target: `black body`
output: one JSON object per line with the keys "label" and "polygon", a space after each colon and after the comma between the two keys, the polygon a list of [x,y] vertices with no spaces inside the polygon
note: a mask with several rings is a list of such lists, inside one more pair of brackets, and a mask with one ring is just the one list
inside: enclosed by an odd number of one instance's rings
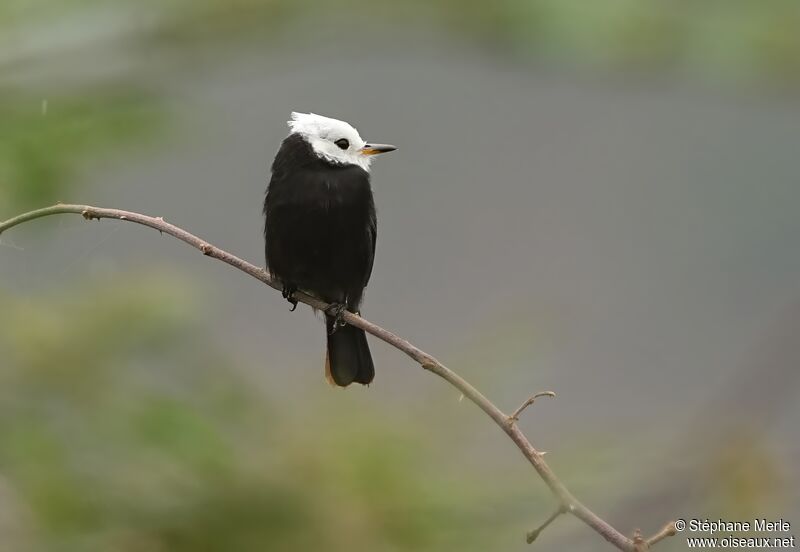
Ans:
{"label": "black body", "polygon": [[[264,203],[266,258],[269,270],[286,288],[306,291],[329,303],[344,304],[349,311],[357,312],[372,271],[376,237],[376,217],[368,172],[357,166],[330,163],[318,157],[307,142],[299,135],[293,134],[285,139],[273,162],[271,178]],[[353,382],[369,384],[374,376],[374,367],[364,331],[348,325],[336,328],[333,317],[325,316],[328,335],[326,372],[335,385],[346,386]]]}

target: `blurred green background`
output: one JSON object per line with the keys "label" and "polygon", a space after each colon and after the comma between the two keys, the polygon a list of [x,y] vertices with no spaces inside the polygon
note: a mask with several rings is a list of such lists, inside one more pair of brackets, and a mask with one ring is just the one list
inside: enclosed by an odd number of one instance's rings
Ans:
{"label": "blurred green background", "polygon": [[[377,259],[364,314],[429,350],[510,411],[534,392],[553,388],[560,396],[526,411],[523,426],[571,490],[622,531],[654,531],[670,518],[780,516],[800,524],[797,378],[800,373],[800,171],[796,158],[800,139],[800,8],[795,1],[529,0],[406,2],[243,0],[4,0],[0,6],[0,219],[61,200],[143,211],[169,220],[259,264],[262,260],[260,205],[271,161],[292,109],[348,119],[369,139],[399,144],[400,151],[376,163],[374,182],[380,225]],[[573,518],[560,520],[529,547],[523,536],[555,508],[552,497],[506,438],[458,394],[377,341],[373,343],[378,375],[370,389],[331,390],[323,380],[323,327],[306,309],[290,315],[278,294],[151,231],[104,221],[88,224],[77,217],[37,221],[0,237],[0,551],[493,550],[595,550],[605,545]],[[686,544],[676,537],[663,550],[683,550]]]}

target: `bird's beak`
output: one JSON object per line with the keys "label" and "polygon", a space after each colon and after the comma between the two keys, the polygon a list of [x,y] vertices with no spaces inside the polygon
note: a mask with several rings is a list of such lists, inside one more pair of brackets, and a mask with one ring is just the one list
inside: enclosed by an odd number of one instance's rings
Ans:
{"label": "bird's beak", "polygon": [[386,144],[367,144],[359,150],[363,155],[374,155],[393,151],[397,149],[395,146]]}

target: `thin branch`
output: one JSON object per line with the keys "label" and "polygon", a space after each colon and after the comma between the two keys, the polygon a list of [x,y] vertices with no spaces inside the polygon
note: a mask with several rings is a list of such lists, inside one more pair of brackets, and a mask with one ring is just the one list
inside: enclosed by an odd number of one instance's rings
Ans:
{"label": "thin branch", "polygon": [[538,537],[543,530],[547,527],[560,516],[568,512],[562,504],[550,517],[541,524],[535,529],[527,533],[526,538],[526,542],[529,544],[533,543]]}
{"label": "thin branch", "polygon": [[508,419],[511,423],[518,421],[519,417],[526,408],[534,403],[537,398],[545,396],[555,398],[556,394],[552,391],[543,391],[535,394],[525,401]]}
{"label": "thin branch", "polygon": [[[619,550],[627,552],[636,552],[634,542],[598,516],[574,497],[557,477],[543,458],[543,453],[536,450],[516,424],[508,423],[509,417],[498,408],[473,386],[434,357],[393,333],[349,311],[344,311],[343,318],[346,323],[364,330],[372,335],[406,354],[425,369],[437,375],[449,383],[480,408],[508,435],[558,500],[559,508],[581,520]],[[172,236],[199,250],[205,255],[222,261],[242,271],[275,289],[281,290],[281,285],[274,280],[267,271],[233,255],[178,227],[159,218],[122,210],[94,207],[86,205],[58,204],[53,206],[22,214],[0,224],[0,234],[13,227],[32,220],[58,214],[79,214],[88,220],[108,218],[131,222],[149,227]],[[310,295],[296,292],[295,299],[316,309],[324,310],[328,304]]]}

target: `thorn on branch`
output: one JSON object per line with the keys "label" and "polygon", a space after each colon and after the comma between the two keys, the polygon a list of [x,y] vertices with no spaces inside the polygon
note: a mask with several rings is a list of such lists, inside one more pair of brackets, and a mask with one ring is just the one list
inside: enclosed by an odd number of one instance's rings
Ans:
{"label": "thorn on branch", "polygon": [[538,538],[539,534],[557,518],[567,512],[567,508],[565,505],[561,505],[549,518],[538,527],[534,530],[530,531],[526,534],[526,543],[531,544]]}
{"label": "thorn on branch", "polygon": [[633,533],[632,538],[632,542],[635,552],[643,552],[649,548],[648,544],[643,537],[640,529],[636,528]]}
{"label": "thorn on branch", "polygon": [[552,391],[543,391],[535,394],[525,401],[512,415],[507,418],[510,425],[518,421],[519,417],[526,408],[534,403],[537,398],[545,396],[553,398],[557,395]]}
{"label": "thorn on branch", "polygon": [[81,213],[84,219],[89,220],[100,220],[100,218],[95,212],[90,209],[86,208]]}

